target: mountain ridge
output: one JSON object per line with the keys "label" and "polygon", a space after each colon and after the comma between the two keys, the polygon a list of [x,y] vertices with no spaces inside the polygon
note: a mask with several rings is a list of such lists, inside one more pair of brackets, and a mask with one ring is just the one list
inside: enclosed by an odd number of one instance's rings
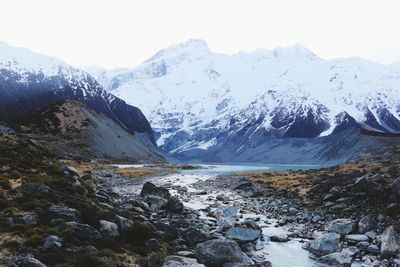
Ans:
{"label": "mountain ridge", "polygon": [[340,116],[344,111],[361,126],[369,131],[379,131],[391,133],[399,133],[400,113],[400,71],[391,65],[387,66],[359,58],[324,60],[300,44],[272,50],[258,50],[251,52],[241,52],[229,55],[212,52],[204,41],[190,40],[182,44],[174,45],[162,50],[139,66],[121,71],[106,72],[95,78],[104,83],[104,88],[128,102],[134,99],[141,103],[141,108],[148,117],[155,131],[158,145],[171,154],[175,155],[193,149],[206,149],[216,145],[214,137],[244,134],[245,129],[265,132],[260,142],[275,138],[313,138],[327,136],[335,132],[335,128],[341,124]]}

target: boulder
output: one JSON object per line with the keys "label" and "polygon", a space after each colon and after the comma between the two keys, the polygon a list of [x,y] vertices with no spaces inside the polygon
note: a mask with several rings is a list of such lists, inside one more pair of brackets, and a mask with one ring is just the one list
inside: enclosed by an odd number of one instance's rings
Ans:
{"label": "boulder", "polygon": [[166,209],[171,212],[177,213],[181,213],[183,211],[184,207],[183,203],[176,197],[173,196],[169,198],[167,204]]}
{"label": "boulder", "polygon": [[396,231],[393,226],[390,226],[386,228],[382,234],[381,239],[381,253],[382,257],[388,257],[395,256],[400,250],[400,246]]}
{"label": "boulder", "polygon": [[351,235],[346,235],[345,238],[346,241],[351,244],[356,244],[360,242],[364,242],[369,240],[369,239],[366,235],[362,234],[349,234]]}
{"label": "boulder", "polygon": [[204,242],[209,239],[209,235],[204,231],[195,227],[189,227],[182,232],[182,237],[186,244],[191,247],[203,242]]}
{"label": "boulder", "polygon": [[30,197],[42,194],[47,194],[49,193],[51,189],[49,186],[39,183],[23,182],[21,186],[21,193],[26,196]]}
{"label": "boulder", "polygon": [[346,235],[352,232],[354,228],[354,223],[349,219],[335,219],[330,223],[328,227],[328,231],[336,233],[342,236]]}
{"label": "boulder", "polygon": [[104,220],[100,220],[100,232],[105,239],[114,239],[118,237],[119,235],[118,227],[115,223]]}
{"label": "boulder", "polygon": [[37,214],[31,213],[33,214],[26,214],[19,216],[15,217],[14,219],[15,223],[21,224],[25,224],[36,225],[39,223],[39,216]]}
{"label": "boulder", "polygon": [[364,234],[373,228],[374,224],[373,221],[370,216],[363,216],[360,220],[358,224],[358,231],[359,233]]}
{"label": "boulder", "polygon": [[320,257],[329,254],[336,252],[338,250],[339,246],[340,235],[336,233],[325,233],[319,237],[310,244],[309,251],[313,254]]}
{"label": "boulder", "polygon": [[287,242],[289,240],[287,234],[283,233],[279,234],[277,234],[270,236],[270,240],[274,242]]}
{"label": "boulder", "polygon": [[140,195],[146,198],[147,202],[149,203],[152,210],[157,210],[161,208],[165,208],[167,210],[171,212],[177,213],[181,213],[183,211],[184,207],[183,203],[176,197],[172,196],[167,189],[157,186],[147,181],[143,186]]}
{"label": "boulder", "polygon": [[143,186],[140,195],[143,197],[149,196],[149,195],[161,197],[165,199],[169,199],[171,196],[171,195],[167,189],[160,187],[157,186],[149,182],[146,182]]}
{"label": "boulder", "polygon": [[72,230],[76,236],[83,239],[84,240],[98,240],[102,238],[100,232],[91,226],[87,224],[82,224],[75,222],[66,222],[63,226]]}
{"label": "boulder", "polygon": [[16,266],[21,267],[47,267],[47,266],[35,258],[34,257],[32,254],[29,254],[24,257],[22,257],[20,258],[15,261]]}
{"label": "boulder", "polygon": [[170,256],[166,257],[162,266],[165,267],[205,267],[205,265],[198,263],[198,261],[196,259],[179,256]]}
{"label": "boulder", "polygon": [[233,218],[238,216],[237,215],[238,211],[236,207],[232,206],[224,206],[220,208],[220,209],[225,217],[229,217]]}
{"label": "boulder", "polygon": [[253,265],[253,261],[245,254],[241,250],[239,246],[235,241],[229,240],[210,240],[203,243],[198,244],[194,252],[195,256],[199,262],[211,267],[219,267],[227,263],[232,263],[248,265]]}
{"label": "boulder", "polygon": [[249,181],[241,184],[235,187],[234,190],[242,191],[241,192],[242,194],[249,197],[255,197],[261,195],[261,193],[258,189],[254,183]]}
{"label": "boulder", "polygon": [[54,235],[51,235],[47,237],[46,238],[43,245],[43,249],[44,251],[61,248],[62,246],[63,239],[59,237]]}
{"label": "boulder", "polygon": [[125,232],[132,228],[133,226],[133,221],[124,217],[117,215],[116,214],[116,219],[117,225],[118,225],[121,232]]}
{"label": "boulder", "polygon": [[249,242],[254,241],[256,241],[261,235],[261,231],[256,229],[252,229],[241,227],[235,227],[229,229],[226,234],[226,238],[234,240],[240,243],[240,244]]}
{"label": "boulder", "polygon": [[313,266],[318,267],[350,267],[351,265],[352,257],[346,254],[338,252],[335,252],[330,254],[323,256],[317,260],[316,264]]}
{"label": "boulder", "polygon": [[48,209],[49,216],[53,217],[54,218],[62,218],[71,221],[76,221],[76,219],[78,212],[76,209],[64,206],[54,205]]}

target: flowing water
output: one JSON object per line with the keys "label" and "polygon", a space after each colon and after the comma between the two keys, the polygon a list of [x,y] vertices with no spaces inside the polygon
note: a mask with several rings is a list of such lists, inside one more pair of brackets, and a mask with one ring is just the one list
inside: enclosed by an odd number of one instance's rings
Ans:
{"label": "flowing water", "polygon": [[[218,174],[228,173],[242,171],[262,171],[282,169],[306,169],[315,168],[315,166],[293,165],[204,165],[205,169],[186,170],[181,172],[157,177],[151,177],[144,179],[160,186],[169,188],[171,193],[179,197],[185,206],[200,211],[201,216],[206,220],[210,219],[203,210],[207,207],[226,205],[226,201],[223,203],[217,200],[216,196],[221,194],[229,199],[229,205],[239,204],[245,201],[251,202],[251,199],[243,197],[227,188],[207,188],[206,183],[216,178]],[[273,219],[268,219],[265,214],[247,213],[238,214],[243,216],[240,220],[247,218],[257,218],[262,229],[264,240],[258,240],[258,246],[263,248],[253,253],[259,256],[265,258],[277,267],[312,267],[314,262],[309,256],[309,252],[301,248],[302,243],[300,239],[291,239],[290,241],[281,243],[270,241],[268,236],[281,233],[287,233],[287,229],[283,227],[277,227],[277,222]],[[143,180],[135,184],[123,185],[113,189],[122,195],[126,194],[139,193],[144,182]],[[175,189],[177,186],[186,187],[189,193],[184,196],[179,194]],[[207,194],[197,194],[195,193],[203,190]]]}

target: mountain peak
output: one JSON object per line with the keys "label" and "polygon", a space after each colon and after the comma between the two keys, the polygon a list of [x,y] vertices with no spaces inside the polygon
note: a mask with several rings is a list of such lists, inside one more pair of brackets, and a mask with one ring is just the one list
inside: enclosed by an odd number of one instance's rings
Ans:
{"label": "mountain peak", "polygon": [[49,75],[58,73],[60,65],[64,65],[65,64],[62,60],[52,57],[47,56],[30,50],[26,48],[20,47],[16,47],[8,44],[4,42],[0,42],[0,66],[7,69],[16,71],[20,72],[29,70],[30,71],[40,71],[44,73]]}
{"label": "mountain peak", "polygon": [[300,43],[296,43],[294,44],[289,46],[283,47],[279,47],[273,50],[274,54],[276,57],[293,58],[293,57],[297,58],[308,59],[313,60],[318,59],[318,56],[316,55],[310,50],[302,44]]}
{"label": "mountain peak", "polygon": [[169,46],[166,48],[158,52],[152,57],[150,59],[146,60],[146,62],[154,60],[163,57],[175,57],[180,56],[183,54],[190,54],[191,56],[195,55],[199,55],[211,53],[211,52],[207,44],[204,40],[200,39],[190,39],[186,41],[178,44],[174,44]]}

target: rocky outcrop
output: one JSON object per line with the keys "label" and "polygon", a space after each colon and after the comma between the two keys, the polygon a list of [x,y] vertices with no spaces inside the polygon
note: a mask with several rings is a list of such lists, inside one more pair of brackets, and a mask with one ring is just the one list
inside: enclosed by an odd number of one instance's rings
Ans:
{"label": "rocky outcrop", "polygon": [[228,263],[233,263],[239,265],[253,265],[253,261],[245,254],[241,250],[239,246],[235,241],[227,240],[211,240],[197,245],[194,252],[195,256],[199,262],[211,267],[220,267]]}

